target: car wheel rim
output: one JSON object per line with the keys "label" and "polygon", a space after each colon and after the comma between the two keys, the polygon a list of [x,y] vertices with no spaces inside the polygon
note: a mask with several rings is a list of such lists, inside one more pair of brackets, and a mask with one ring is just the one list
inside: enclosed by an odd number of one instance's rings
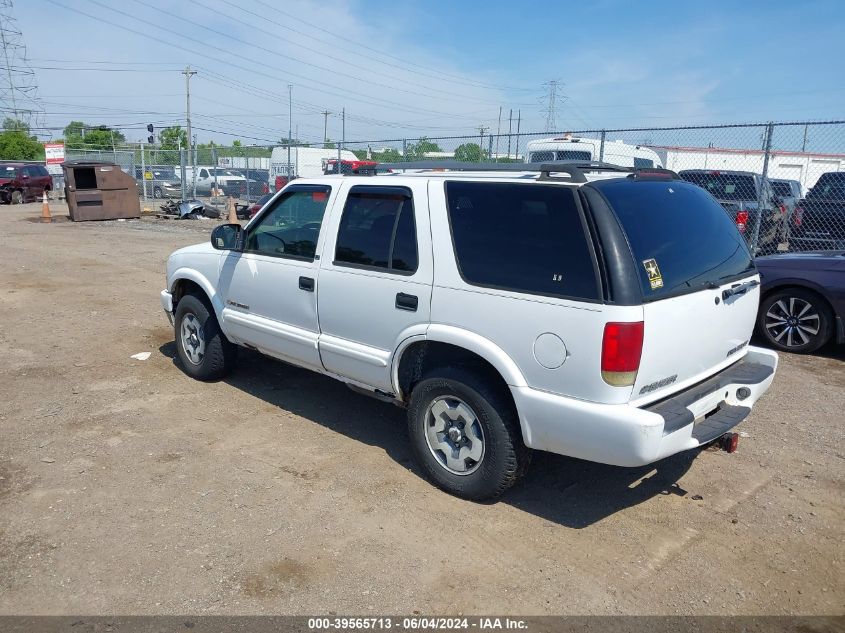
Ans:
{"label": "car wheel rim", "polygon": [[435,399],[428,407],[425,417],[425,434],[428,448],[442,468],[455,475],[469,475],[478,469],[484,457],[485,451],[484,433],[477,416],[470,406],[460,399],[452,396],[443,396]]}
{"label": "car wheel rim", "polygon": [[809,343],[819,334],[821,322],[820,314],[810,302],[796,297],[791,297],[787,299],[780,299],[771,305],[765,316],[765,326],[768,336],[775,342],[788,348],[803,347]]}
{"label": "car wheel rim", "polygon": [[201,364],[205,350],[204,334],[201,324],[194,314],[189,313],[184,315],[181,324],[180,332],[181,344],[186,357],[192,364],[197,365]]}

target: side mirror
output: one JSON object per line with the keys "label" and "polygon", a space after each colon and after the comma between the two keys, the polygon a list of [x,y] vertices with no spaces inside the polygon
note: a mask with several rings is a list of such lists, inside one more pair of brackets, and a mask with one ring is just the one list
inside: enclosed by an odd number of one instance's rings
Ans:
{"label": "side mirror", "polygon": [[231,250],[238,251],[242,250],[243,244],[243,227],[239,224],[224,224],[216,227],[211,234],[211,243],[213,247],[218,250]]}

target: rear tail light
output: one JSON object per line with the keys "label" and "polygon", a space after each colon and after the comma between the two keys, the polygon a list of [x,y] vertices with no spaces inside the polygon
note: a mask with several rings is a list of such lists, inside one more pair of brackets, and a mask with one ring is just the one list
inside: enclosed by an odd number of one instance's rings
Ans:
{"label": "rear tail light", "polygon": [[793,225],[797,227],[801,227],[803,220],[803,215],[804,211],[802,207],[797,207],[794,211],[792,218]]}
{"label": "rear tail light", "polygon": [[744,233],[746,229],[748,223],[749,215],[748,211],[739,211],[736,216],[736,223],[738,230],[742,233]]}
{"label": "rear tail light", "polygon": [[288,184],[288,178],[281,176],[276,176],[275,181],[275,191],[279,191],[283,188]]}
{"label": "rear tail light", "polygon": [[261,193],[264,194],[268,194],[269,192],[269,186],[267,182],[263,182],[262,184],[262,188]]}
{"label": "rear tail light", "polygon": [[783,204],[781,204],[779,208],[780,212],[783,216],[785,216],[787,212],[787,207]]}
{"label": "rear tail light", "polygon": [[644,322],[639,322],[610,322],[605,325],[603,337],[601,363],[602,378],[608,384],[621,387],[634,385],[641,358],[644,332]]}

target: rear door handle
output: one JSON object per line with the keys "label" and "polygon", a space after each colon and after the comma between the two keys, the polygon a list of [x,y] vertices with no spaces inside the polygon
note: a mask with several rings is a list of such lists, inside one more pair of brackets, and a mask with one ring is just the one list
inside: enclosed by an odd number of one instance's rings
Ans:
{"label": "rear door handle", "polygon": [[309,292],[313,292],[315,288],[315,280],[309,277],[299,276],[299,288]]}
{"label": "rear door handle", "polygon": [[396,295],[395,306],[397,309],[409,311],[416,311],[418,307],[418,297],[416,296],[403,293],[399,293]]}

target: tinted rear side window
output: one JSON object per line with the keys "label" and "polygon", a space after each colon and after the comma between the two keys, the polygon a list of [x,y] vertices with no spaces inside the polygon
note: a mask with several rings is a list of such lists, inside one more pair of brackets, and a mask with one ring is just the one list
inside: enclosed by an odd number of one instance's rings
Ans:
{"label": "tinted rear side window", "polygon": [[393,272],[411,273],[417,270],[417,249],[413,203],[410,191],[394,187],[352,187],[346,202],[340,224],[336,247],[335,264],[346,264],[383,269]]}
{"label": "tinted rear side window", "polygon": [[789,183],[780,181],[771,181],[771,185],[774,192],[777,196],[784,197],[793,197],[794,195],[791,187]]}
{"label": "tinted rear side window", "polygon": [[686,291],[700,290],[710,282],[723,283],[727,279],[753,270],[753,263],[745,241],[724,209],[700,188],[680,181],[645,181],[635,182],[620,179],[597,182],[589,185],[603,194],[616,214],[628,239],[635,260],[645,300],[651,300]]}
{"label": "tinted rear side window", "polygon": [[830,172],[822,175],[812,189],[808,197],[831,198],[840,199],[845,198],[845,172]]}
{"label": "tinted rear side window", "polygon": [[749,175],[714,172],[682,172],[678,174],[685,180],[693,183],[705,189],[718,200],[757,200],[758,195],[753,177]]}
{"label": "tinted rear side window", "polygon": [[458,265],[463,279],[471,284],[522,292],[598,301],[599,292],[593,259],[572,188],[553,185],[463,182],[447,182],[446,189],[449,217]]}

